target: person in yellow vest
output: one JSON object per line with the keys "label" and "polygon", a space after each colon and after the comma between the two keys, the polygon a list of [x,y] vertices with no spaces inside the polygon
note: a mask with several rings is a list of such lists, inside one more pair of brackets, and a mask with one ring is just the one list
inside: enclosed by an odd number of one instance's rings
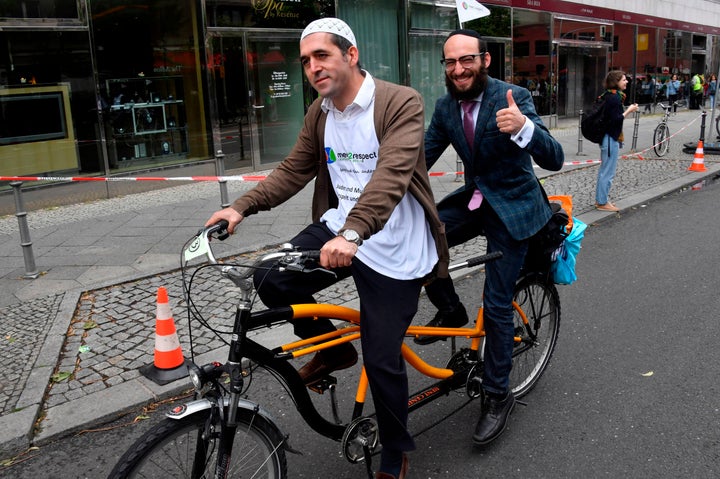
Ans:
{"label": "person in yellow vest", "polygon": [[691,91],[692,89],[690,100],[690,109],[700,109],[702,101],[703,91],[703,80],[702,75],[696,73],[692,78],[691,83]]}

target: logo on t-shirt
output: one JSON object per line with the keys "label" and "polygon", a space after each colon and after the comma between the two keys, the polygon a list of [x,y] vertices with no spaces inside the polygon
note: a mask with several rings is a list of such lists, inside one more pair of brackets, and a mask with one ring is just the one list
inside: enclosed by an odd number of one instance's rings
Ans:
{"label": "logo on t-shirt", "polygon": [[365,162],[363,161],[377,159],[377,152],[365,153],[342,152],[336,153],[331,146],[325,148],[326,159],[328,164],[331,164],[337,161],[348,161],[356,163]]}
{"label": "logo on t-shirt", "polygon": [[331,164],[338,160],[335,154],[335,153],[331,147],[327,147],[325,148],[326,160],[328,164]]}

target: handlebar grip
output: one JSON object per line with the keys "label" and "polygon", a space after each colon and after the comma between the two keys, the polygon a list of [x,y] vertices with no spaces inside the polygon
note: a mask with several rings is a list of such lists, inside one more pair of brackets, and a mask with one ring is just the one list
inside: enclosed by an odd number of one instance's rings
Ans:
{"label": "handlebar grip", "polygon": [[301,258],[305,258],[315,260],[319,260],[320,258],[320,251],[318,250],[309,250],[311,251],[306,251],[302,252]]}
{"label": "handlebar grip", "polygon": [[227,229],[228,229],[229,223],[227,220],[221,219],[216,223],[208,228],[208,235],[215,233],[218,240],[223,241],[229,237],[229,233]]}
{"label": "handlebar grip", "polygon": [[500,251],[496,251],[470,259],[466,261],[467,267],[471,267],[486,263],[501,258],[504,254]]}

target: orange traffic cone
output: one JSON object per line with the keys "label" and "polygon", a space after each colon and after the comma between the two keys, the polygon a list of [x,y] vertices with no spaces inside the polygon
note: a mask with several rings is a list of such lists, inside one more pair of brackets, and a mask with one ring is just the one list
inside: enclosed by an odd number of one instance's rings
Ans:
{"label": "orange traffic cone", "polygon": [[703,140],[699,140],[697,148],[694,157],[693,163],[691,165],[688,170],[696,172],[705,172],[706,170],[704,163],[704,159]]}
{"label": "orange traffic cone", "polygon": [[154,354],[154,363],[140,368],[140,372],[148,378],[161,385],[177,380],[188,375],[188,371],[185,362],[172,315],[167,292],[164,287],[159,287],[157,295],[156,331]]}

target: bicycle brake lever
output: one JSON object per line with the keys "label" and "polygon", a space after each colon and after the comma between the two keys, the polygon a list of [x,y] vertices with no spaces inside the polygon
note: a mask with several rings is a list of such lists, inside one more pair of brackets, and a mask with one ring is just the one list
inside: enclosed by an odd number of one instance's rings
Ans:
{"label": "bicycle brake lever", "polygon": [[324,268],[314,268],[310,269],[306,268],[304,264],[292,263],[294,264],[289,264],[284,266],[285,269],[289,271],[294,271],[304,273],[322,272],[327,273],[331,275],[336,278],[338,276],[333,272]]}

